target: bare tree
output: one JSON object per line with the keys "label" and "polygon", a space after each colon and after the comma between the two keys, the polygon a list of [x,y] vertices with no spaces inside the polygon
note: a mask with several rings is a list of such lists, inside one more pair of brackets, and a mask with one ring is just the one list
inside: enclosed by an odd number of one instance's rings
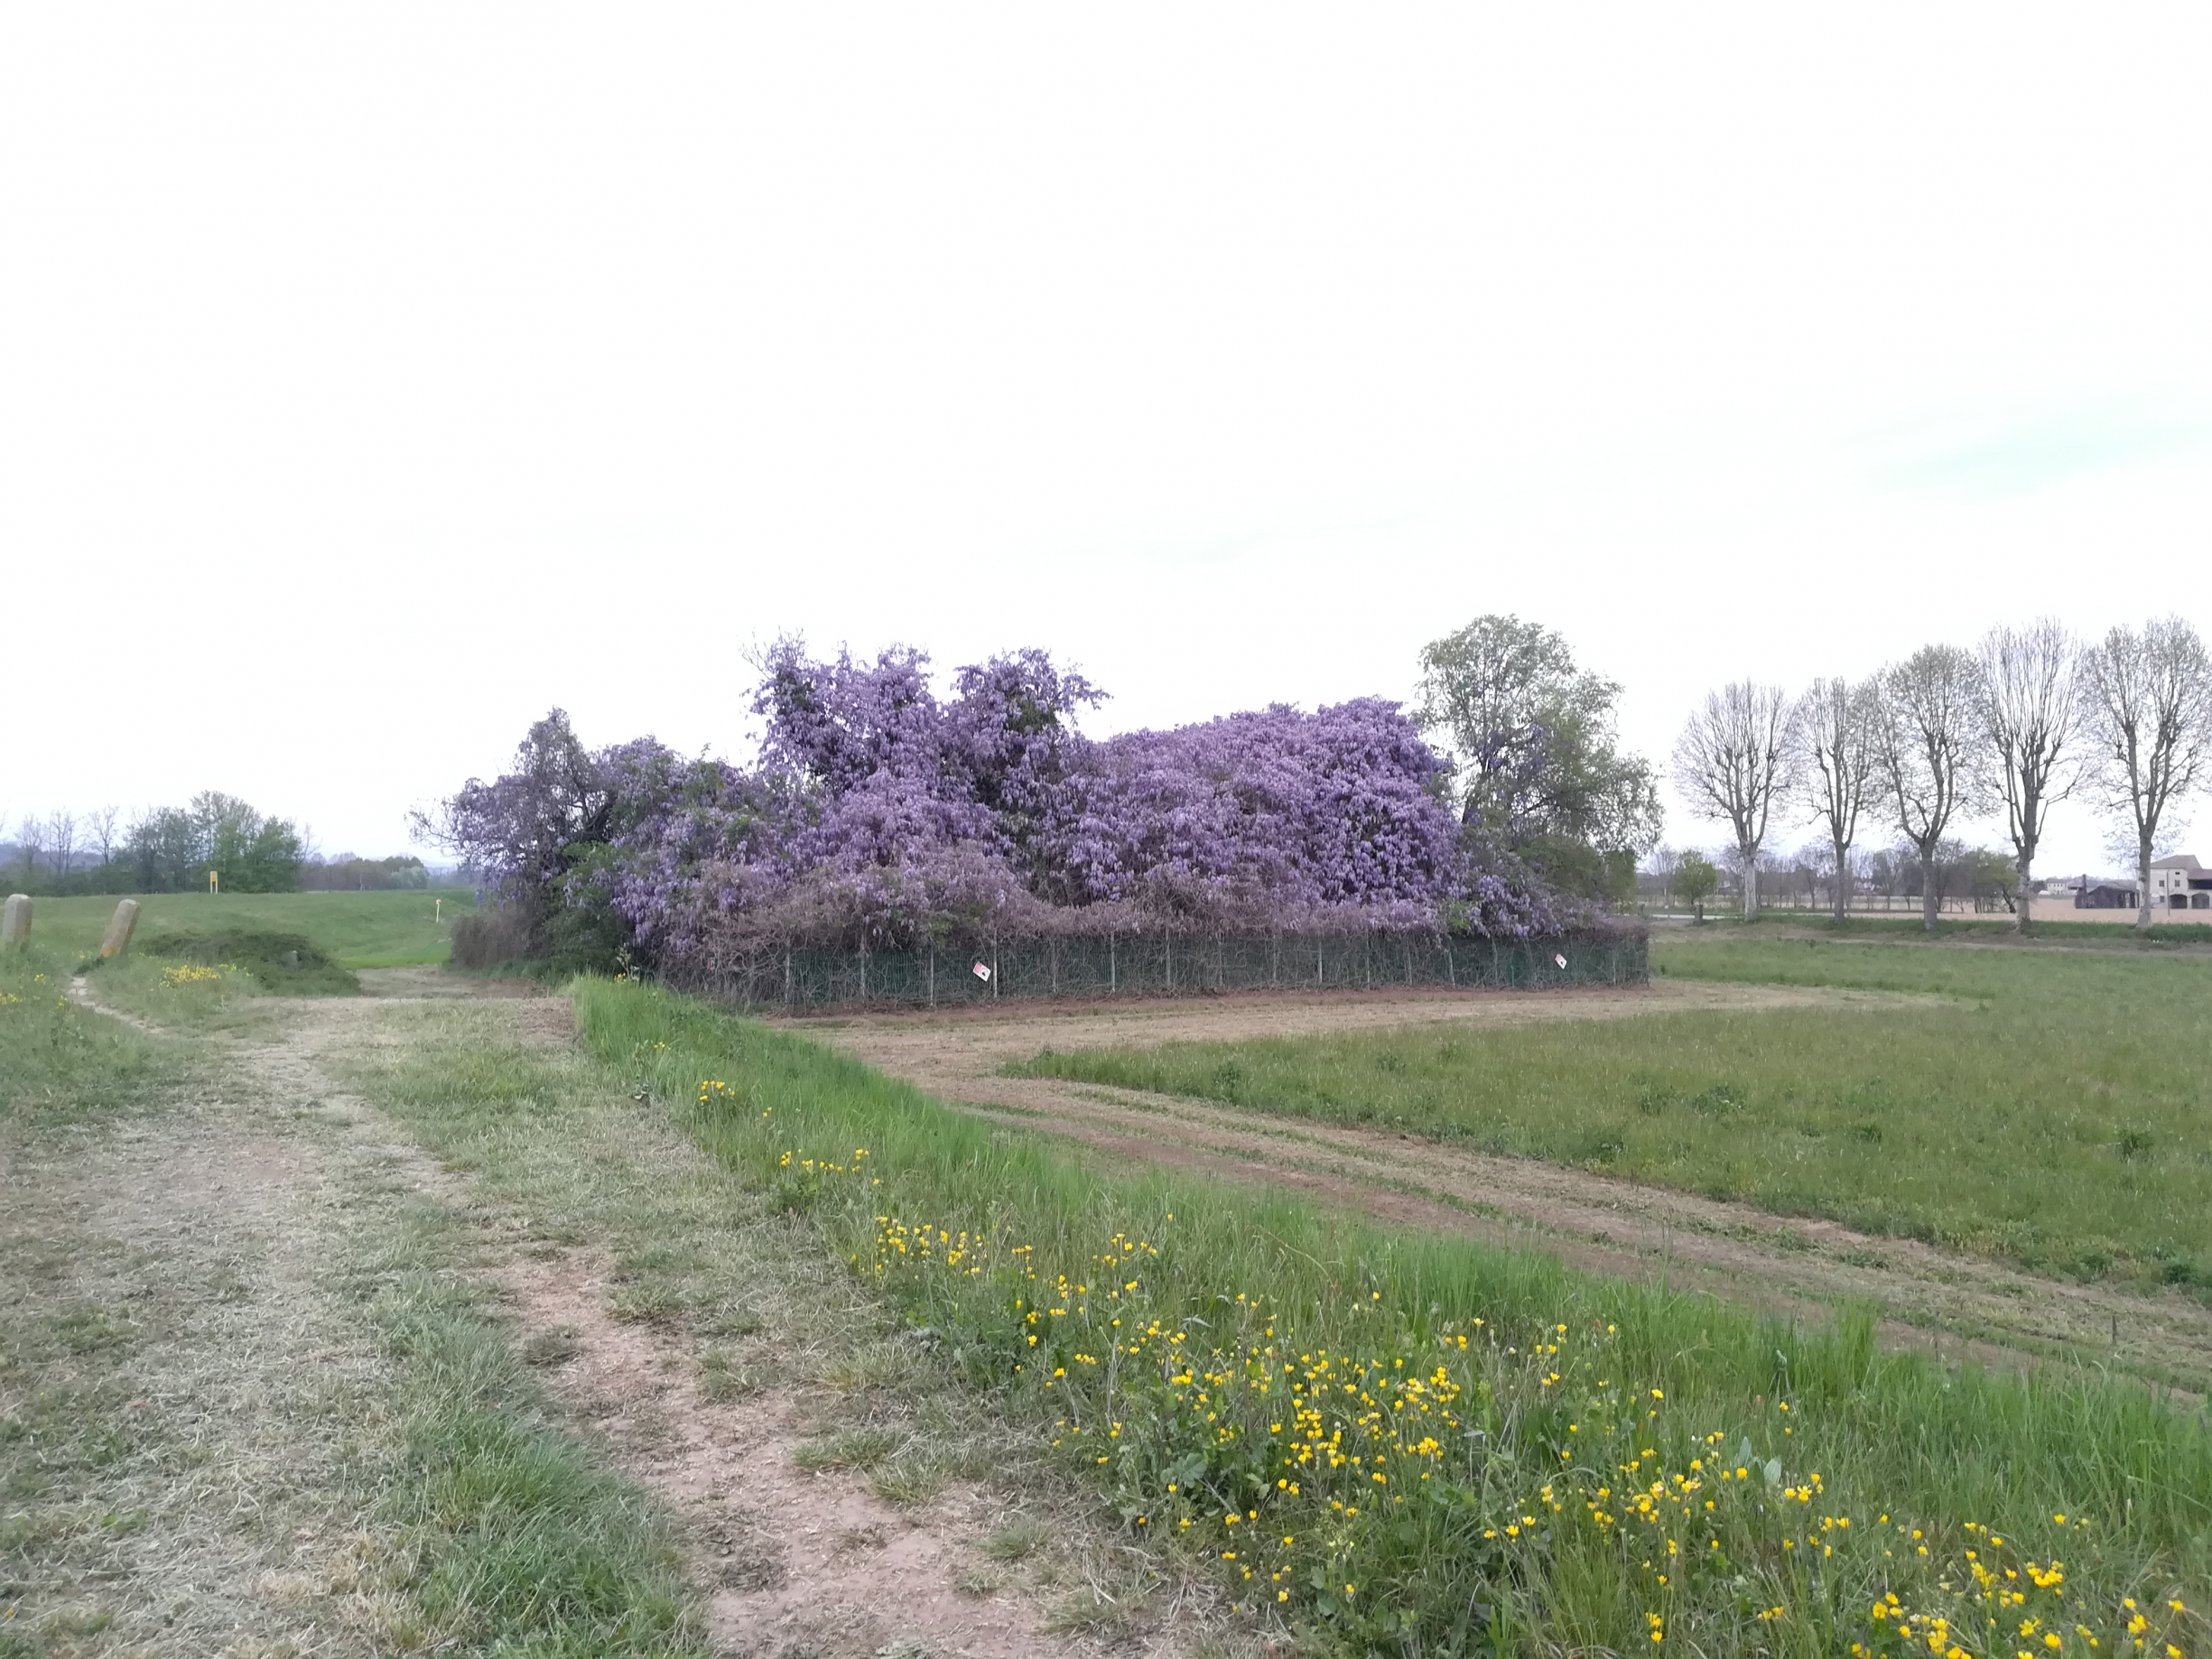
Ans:
{"label": "bare tree", "polygon": [[1974,741],[1978,714],[1979,676],[1974,657],[1954,645],[1929,645],[1882,672],[1873,733],[1875,765],[1901,830],[1920,864],[1923,923],[1930,931],[1936,927],[1942,887],[1937,868],[1941,843],[1955,819],[1980,797],[1979,751]]}
{"label": "bare tree", "polygon": [[2151,867],[2155,840],[2170,811],[2205,781],[2212,755],[2212,663],[2193,626],[2177,616],[2152,621],[2140,634],[2124,626],[2114,628],[2103,641],[2087,648],[2082,657],[2083,717],[2091,738],[2099,805],[2118,828],[2133,830],[2137,851],[2140,929],[2152,922]]}
{"label": "bare tree", "polygon": [[2050,806],[2070,794],[2079,780],[2077,674],[2081,653],[2078,644],[2059,623],[2047,617],[2022,630],[1998,626],[1984,636],[1978,649],[1982,735],[2006,810],[2007,829],[2014,851],[2015,930],[2024,934],[2031,927],[2032,864]]}
{"label": "bare tree", "polygon": [[35,881],[39,857],[45,848],[46,828],[44,821],[27,813],[21,821],[17,838],[23,866],[25,885]]}
{"label": "bare tree", "polygon": [[75,855],[79,826],[74,811],[60,811],[50,815],[47,822],[48,835],[53,856],[53,868],[57,880],[65,880],[70,873]]}
{"label": "bare tree", "polygon": [[87,825],[91,844],[98,848],[102,868],[111,866],[117,838],[116,832],[121,810],[115,805],[107,805],[88,813]]}
{"label": "bare tree", "polygon": [[1736,851],[1743,871],[1743,914],[1746,921],[1757,918],[1759,903],[1758,855],[1774,803],[1789,777],[1789,702],[1780,687],[1758,685],[1747,680],[1709,693],[1686,725],[1674,751],[1676,783],[1699,817],[1728,824],[1734,835]]}
{"label": "bare tree", "polygon": [[1877,690],[1872,682],[1857,685],[1841,678],[1815,680],[1795,707],[1790,720],[1799,793],[1826,834],[1832,853],[1834,872],[1833,916],[1840,924],[1845,918],[1850,868],[1849,854],[1874,773],[1873,724]]}

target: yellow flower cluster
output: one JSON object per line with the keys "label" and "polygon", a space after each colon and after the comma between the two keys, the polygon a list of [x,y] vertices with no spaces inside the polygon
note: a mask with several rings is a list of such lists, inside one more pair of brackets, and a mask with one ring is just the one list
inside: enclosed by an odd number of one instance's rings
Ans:
{"label": "yellow flower cluster", "polygon": [[[2183,1652],[2179,1599],[2154,1617],[2129,1600],[2077,1595],[2059,1561],[2031,1557],[1980,1525],[1944,1533],[1831,1499],[1821,1473],[1784,1468],[1803,1415],[1801,1402],[1757,1400],[1733,1430],[1683,1422],[1660,1388],[1616,1382],[1621,1339],[1612,1326],[1556,1323],[1513,1341],[1478,1319],[1416,1331],[1374,1292],[1331,1309],[1332,1344],[1302,1345],[1281,1310],[1250,1293],[1198,1296],[1158,1277],[1162,1246],[1123,1232],[1064,1272],[988,1228],[912,1220],[884,1208],[852,1265],[910,1302],[938,1330],[957,1326],[971,1358],[999,1354],[1011,1378],[1055,1403],[1052,1449],[1110,1488],[1132,1527],[1173,1534],[1215,1561],[1245,1606],[1316,1618],[1353,1633],[1387,1634],[1392,1580],[1451,1566],[1489,1582],[1533,1584],[1570,1554],[1638,1584],[1649,1644],[1699,1643],[1699,1628],[1789,1622],[1853,1654],[1999,1659],[2007,1653]],[[863,1150],[848,1159],[783,1154],[782,1171],[869,1180]],[[2086,1523],[2054,1515],[2052,1525],[2078,1536]]]}
{"label": "yellow flower cluster", "polygon": [[195,984],[220,982],[226,969],[182,964],[163,969],[161,976],[162,984],[167,987],[175,988]]}

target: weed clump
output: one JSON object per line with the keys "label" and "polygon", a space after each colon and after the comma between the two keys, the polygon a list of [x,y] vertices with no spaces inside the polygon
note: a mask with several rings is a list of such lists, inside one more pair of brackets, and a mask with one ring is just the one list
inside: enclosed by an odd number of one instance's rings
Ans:
{"label": "weed clump", "polygon": [[358,978],[335,961],[303,933],[237,928],[165,931],[145,938],[139,948],[144,954],[201,969],[231,969],[247,974],[267,993],[286,996],[359,995]]}

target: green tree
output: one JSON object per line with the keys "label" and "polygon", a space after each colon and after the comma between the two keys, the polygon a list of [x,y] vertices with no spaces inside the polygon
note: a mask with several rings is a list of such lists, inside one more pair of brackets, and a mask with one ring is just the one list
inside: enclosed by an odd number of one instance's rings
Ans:
{"label": "green tree", "polygon": [[1692,904],[1695,920],[1703,922],[1703,904],[1717,890],[1719,872],[1716,867],[1701,853],[1693,850],[1683,855],[1674,872],[1673,882],[1674,891]]}
{"label": "green tree", "polygon": [[272,892],[297,890],[302,853],[300,839],[289,822],[265,817],[241,799],[209,791],[193,797],[190,814],[198,830],[202,860],[201,881],[209,869],[218,873],[223,887],[235,892]]}
{"label": "green tree", "polygon": [[1657,843],[1663,825],[1654,771],[1650,762],[1619,749],[1615,709],[1622,689],[1618,683],[1578,669],[1565,639],[1539,625],[1492,614],[1424,647],[1415,720],[1441,737],[1453,764],[1464,822],[1471,832],[1520,857],[1540,874],[1568,891],[1594,897],[1612,896],[1620,886],[1620,871]]}

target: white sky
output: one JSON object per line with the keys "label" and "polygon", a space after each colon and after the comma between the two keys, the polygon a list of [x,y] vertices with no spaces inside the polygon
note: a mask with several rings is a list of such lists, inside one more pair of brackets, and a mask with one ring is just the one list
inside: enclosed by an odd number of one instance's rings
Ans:
{"label": "white sky", "polygon": [[[1864,672],[1922,643],[2051,610],[2088,632],[2171,607],[2206,628],[2212,475],[2212,14],[2198,7],[1148,7],[15,6],[0,14],[0,644],[14,682],[0,753],[0,813],[169,802],[216,786],[310,823],[325,849],[404,850],[404,809],[499,767],[530,718],[560,702],[595,743],[651,731],[681,748],[743,744],[747,641],[799,629],[817,646],[922,644],[944,668],[1008,645],[1045,644],[1116,693],[1092,729],[1178,722],[1269,701],[1408,694],[1418,645],[1488,609],[1543,619],[1625,686],[1629,741],[1663,758],[1691,700],[1720,679]],[[2045,868],[2109,865],[2086,812],[2060,818]],[[1676,807],[1676,839],[1719,840]]]}

